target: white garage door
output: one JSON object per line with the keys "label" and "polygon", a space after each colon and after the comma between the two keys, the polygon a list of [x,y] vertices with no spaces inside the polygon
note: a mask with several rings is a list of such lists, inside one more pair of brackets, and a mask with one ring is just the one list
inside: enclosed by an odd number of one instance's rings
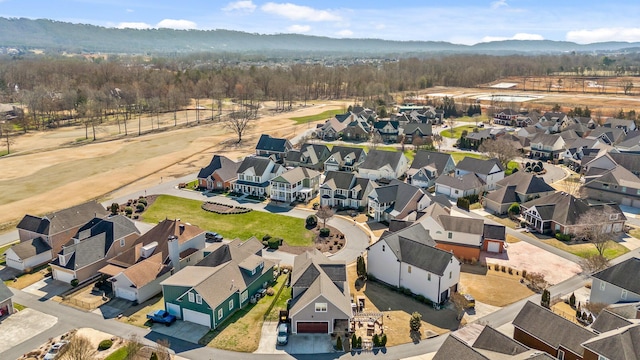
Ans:
{"label": "white garage door", "polygon": [[487,251],[489,252],[498,253],[500,250],[500,244],[496,242],[490,241],[488,244]]}
{"label": "white garage door", "polygon": [[74,273],[69,273],[57,270],[53,270],[53,277],[54,279],[68,283],[70,283],[75,277]]}
{"label": "white garage door", "polygon": [[132,301],[134,301],[137,299],[137,295],[135,290],[133,289],[117,287],[116,290],[116,297]]}
{"label": "white garage door", "polygon": [[613,232],[621,232],[622,230],[622,223],[615,223],[613,226]]}
{"label": "white garage door", "polygon": [[622,197],[621,204],[621,205],[630,206],[632,205],[632,199],[630,198],[625,198],[627,197],[623,198]]}
{"label": "white garage door", "polygon": [[180,306],[175,304],[170,303],[166,303],[166,308],[167,312],[177,317],[177,318],[181,318],[182,316],[181,315]]}
{"label": "white garage door", "polygon": [[187,309],[183,309],[183,320],[209,327],[211,327],[211,324],[210,315],[201,313],[191,310]]}
{"label": "white garage door", "polygon": [[632,207],[639,208],[640,208],[640,200],[633,200],[632,205]]}

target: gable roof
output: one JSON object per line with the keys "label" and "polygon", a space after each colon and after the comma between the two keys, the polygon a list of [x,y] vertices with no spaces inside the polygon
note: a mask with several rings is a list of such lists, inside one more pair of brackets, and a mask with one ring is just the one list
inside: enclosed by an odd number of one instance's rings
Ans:
{"label": "gable roof", "polygon": [[51,250],[51,247],[40,237],[30,240],[22,242],[12,246],[10,249],[13,250],[20,259],[26,259]]}
{"label": "gable roof", "polygon": [[622,153],[611,152],[607,154],[618,164],[635,174],[640,174],[640,154],[636,153],[626,153],[622,152]]}
{"label": "gable roof", "polygon": [[608,359],[625,360],[635,360],[640,358],[640,324],[635,324],[603,333],[585,342],[582,346],[591,351]]}
{"label": "gable roof", "polygon": [[506,241],[506,229],[504,225],[503,225],[484,224],[483,231],[483,235],[485,239],[500,240],[504,241],[505,239]]}
{"label": "gable roof", "polygon": [[403,132],[406,134],[411,134],[418,133],[422,135],[423,136],[431,136],[432,134],[432,127],[431,123],[415,122],[410,122],[403,126]]}
{"label": "gable roof", "polygon": [[369,169],[376,170],[388,165],[395,170],[404,154],[398,151],[393,151],[371,150],[368,154],[364,162],[360,165],[360,169]]}
{"label": "gable roof", "polygon": [[419,169],[429,165],[434,166],[437,170],[439,174],[444,174],[446,166],[450,159],[453,164],[453,159],[450,154],[432,151],[419,150],[417,151],[411,164],[411,169]]}
{"label": "gable roof", "polygon": [[340,161],[349,155],[356,159],[356,163],[364,160],[363,159],[367,154],[365,150],[361,148],[342,146],[333,146],[331,149],[331,155],[339,154]]}
{"label": "gable roof", "polygon": [[482,349],[509,355],[517,355],[530,349],[520,343],[496,330],[490,326],[485,326],[480,334],[473,343],[473,348]]}
{"label": "gable roof", "polygon": [[633,293],[640,294],[640,283],[636,276],[629,276],[629,274],[640,274],[640,258],[634,257],[593,274],[592,276],[605,282],[609,283]]}
{"label": "gable roof", "polygon": [[491,159],[479,159],[470,157],[466,157],[456,164],[456,168],[461,170],[484,175],[489,175],[494,167],[497,166],[500,172],[504,170],[502,166],[498,160],[493,158]]}
{"label": "gable roof", "polygon": [[471,172],[461,176],[452,176],[445,174],[440,175],[434,183],[450,187],[454,189],[465,190],[477,189],[485,185],[485,182],[476,175],[476,173]]}
{"label": "gable roof", "polygon": [[210,163],[205,167],[201,169],[196,178],[206,178],[210,176],[216,171],[222,179],[226,180],[235,178],[240,164],[235,162],[224,156],[214,155]]}
{"label": "gable roof", "polygon": [[640,189],[640,178],[639,178],[628,170],[621,166],[617,164],[613,169],[607,170],[599,176],[595,177],[591,181],[587,181],[584,186],[594,188],[602,189],[602,183],[607,184],[615,184],[626,187],[634,189]]}
{"label": "gable roof", "polygon": [[417,210],[417,203],[426,193],[420,188],[394,179],[389,185],[377,187],[374,191],[377,195],[378,203],[391,204],[393,205],[389,209],[395,212],[394,217],[403,218],[412,210]]}
{"label": "gable roof", "polygon": [[356,173],[351,172],[337,171],[327,171],[324,181],[322,186],[327,186],[333,189],[350,189],[353,181],[354,177],[356,177]]}
{"label": "gable roof", "polygon": [[256,150],[266,151],[271,152],[281,152],[283,153],[292,148],[290,143],[287,139],[283,138],[275,138],[270,136],[266,134],[262,134],[256,146]]}
{"label": "gable roof", "polygon": [[580,216],[590,210],[589,205],[585,201],[567,193],[562,192],[558,192],[523,203],[521,206],[527,209],[535,206],[543,220],[552,220],[560,224],[567,225],[572,225],[576,224]]}
{"label": "gable roof", "polygon": [[388,120],[380,120],[373,123],[373,127],[376,129],[382,129],[388,125],[390,125],[392,128],[397,130],[399,127],[399,123],[398,121]]}
{"label": "gable roof", "polygon": [[270,158],[257,156],[249,156],[244,158],[239,167],[236,173],[244,173],[249,169],[253,168],[255,174],[260,175],[264,174],[268,166],[274,162]]}
{"label": "gable roof", "polygon": [[13,297],[13,293],[3,281],[0,281],[0,302],[3,302],[12,297]]}
{"label": "gable roof", "polygon": [[78,227],[84,224],[95,217],[105,217],[110,214],[103,206],[94,201],[81,204],[72,207],[47,214],[42,217],[30,215],[26,215],[17,226],[18,229],[22,229],[44,235],[52,235]]}
{"label": "gable roof", "polygon": [[438,216],[437,220],[442,226],[445,231],[460,232],[470,234],[482,235],[484,230],[484,219],[467,218],[452,216],[447,214],[443,214]]}
{"label": "gable roof", "polygon": [[505,187],[515,185],[515,192],[528,195],[546,192],[555,191],[555,189],[545,182],[543,178],[534,175],[523,171],[518,171],[495,183],[498,187],[505,186]]}
{"label": "gable roof", "polygon": [[616,329],[622,328],[633,323],[619,315],[612,312],[605,308],[598,315],[595,320],[591,325],[591,328],[599,333],[602,333]]}
{"label": "gable roof", "polygon": [[561,141],[561,146],[564,146],[565,141],[564,140],[559,134],[552,134],[538,133],[532,138],[530,143],[533,144],[542,144],[542,146],[547,146],[551,147],[555,146],[558,141]]}
{"label": "gable roof", "polygon": [[496,190],[491,192],[484,196],[485,199],[492,201],[499,204],[511,204],[515,202],[518,202],[518,198],[516,194],[516,185],[511,185],[507,186],[500,187]]}
{"label": "gable roof", "polygon": [[454,359],[477,360],[491,360],[487,357],[475,350],[465,342],[455,336],[449,335],[445,340],[434,356],[432,360],[449,360]]}
{"label": "gable roof", "polygon": [[137,288],[140,288],[156,279],[166,273],[171,271],[171,267],[163,264],[163,254],[160,252],[124,270],[123,273]]}
{"label": "gable roof", "polygon": [[[513,321],[514,327],[521,329],[530,335],[557,349],[561,345],[566,348],[579,355],[583,355],[583,349],[581,344],[595,336],[594,333],[560,316],[555,314],[549,310],[528,300]],[[557,330],[562,329],[562,331]]]}
{"label": "gable roof", "polygon": [[302,167],[296,167],[283,173],[279,176],[271,180],[273,182],[281,182],[291,184],[295,184],[300,181],[320,176],[320,173],[314,170]]}

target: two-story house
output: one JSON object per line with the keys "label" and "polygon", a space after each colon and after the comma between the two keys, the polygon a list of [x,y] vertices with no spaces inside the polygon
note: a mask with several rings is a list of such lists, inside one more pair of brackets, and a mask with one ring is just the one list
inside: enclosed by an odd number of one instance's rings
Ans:
{"label": "two-story house", "polygon": [[270,193],[270,181],[274,178],[285,172],[286,168],[276,163],[270,158],[266,157],[251,156],[245,158],[241,163],[238,169],[237,179],[233,184],[233,188],[234,192],[254,196],[267,197]]}
{"label": "two-story house", "polygon": [[545,160],[550,160],[557,164],[560,160],[560,156],[566,149],[566,142],[559,134],[547,134],[539,133],[532,138],[530,144],[531,151],[529,155],[533,158],[539,158]]}
{"label": "two-story house", "polygon": [[592,130],[587,137],[589,139],[598,139],[606,144],[611,145],[615,145],[623,141],[625,137],[625,131],[621,128],[613,128],[601,126]]}
{"label": "two-story house", "polygon": [[515,120],[520,114],[516,111],[509,108],[501,110],[500,112],[494,114],[493,119],[493,123],[495,124],[507,126],[515,126],[516,124]]}
{"label": "two-story house", "polygon": [[477,175],[486,185],[486,190],[491,190],[495,189],[496,183],[504,178],[504,170],[498,159],[479,159],[470,157],[466,157],[456,164],[455,172],[455,176],[458,177],[471,173]]}
{"label": "two-story house", "polygon": [[405,136],[404,143],[413,144],[415,139],[424,139],[432,136],[432,122],[410,122],[402,126],[402,132]]}
{"label": "two-story house", "polygon": [[230,189],[232,181],[237,180],[237,171],[240,165],[240,163],[235,162],[224,156],[218,155],[215,154],[209,165],[201,169],[197,177],[199,187],[209,190],[216,190],[221,191]]}
{"label": "two-story house", "polygon": [[360,165],[365,161],[367,154],[365,150],[361,148],[339,146],[335,146],[331,148],[331,153],[324,163],[324,167],[325,171],[358,171]]}
{"label": "two-story house", "polygon": [[327,146],[323,144],[308,144],[306,143],[301,146],[299,150],[295,149],[287,152],[284,163],[286,167],[303,167],[322,172],[324,169],[324,163],[328,158],[331,152]]}
{"label": "two-story house", "polygon": [[281,138],[275,138],[270,136],[266,134],[262,134],[255,148],[257,156],[261,156],[266,157],[273,155],[277,162],[282,163],[286,153],[293,148],[292,144],[287,139]]}
{"label": "two-story house", "polygon": [[319,185],[321,173],[314,170],[302,167],[296,167],[281,174],[271,180],[270,198],[272,200],[290,203],[294,201],[298,201],[307,202],[317,196],[319,191]]}
{"label": "two-story house", "polygon": [[385,179],[390,180],[399,178],[404,175],[408,167],[408,160],[404,153],[397,151],[393,151],[371,150],[367,155],[365,160],[359,167],[358,172],[360,176],[373,180]]}
{"label": "two-story house", "polygon": [[598,175],[593,176],[584,184],[583,189],[587,197],[593,199],[607,202],[612,201],[618,204],[627,206],[640,207],[640,178],[639,178],[621,165],[617,165],[612,169],[606,170]]}
{"label": "two-story house", "polygon": [[455,169],[455,163],[452,156],[449,154],[432,151],[419,150],[416,153],[410,167],[407,171],[407,182],[413,185],[424,188],[428,188],[435,185],[435,181],[440,175],[452,173]]}
{"label": "two-story house", "polygon": [[400,131],[399,122],[390,120],[379,120],[374,123],[373,126],[375,132],[380,135],[381,139],[384,143],[396,143],[398,139],[398,135]]}
{"label": "two-story house", "polygon": [[593,303],[599,303],[610,304],[623,303],[640,302],[640,286],[636,274],[640,273],[640,258],[634,257],[595,273],[592,276],[592,286],[589,301]]}
{"label": "two-story house", "polygon": [[609,118],[604,122],[603,127],[610,128],[618,128],[622,130],[626,134],[630,132],[635,131],[637,128],[635,121],[630,119]]}
{"label": "two-story house", "polygon": [[359,177],[356,172],[327,171],[324,181],[320,187],[320,202],[321,206],[341,207],[358,209],[362,208],[366,208],[368,196],[375,186],[370,179]]}
{"label": "two-story house", "polygon": [[347,123],[341,121],[336,117],[329,119],[323,124],[318,126],[316,130],[316,136],[320,139],[328,141],[339,139],[342,136],[347,125]]}
{"label": "two-story house", "polygon": [[388,221],[392,220],[413,221],[417,219],[418,212],[421,211],[431,204],[431,200],[423,189],[394,179],[389,185],[380,186],[372,190],[368,197],[368,214],[376,221]]}
{"label": "two-story house", "polygon": [[343,132],[342,139],[346,141],[364,141],[369,139],[372,133],[373,129],[365,119],[360,117],[356,117],[355,121],[348,123]]}
{"label": "two-story house", "polygon": [[496,183],[496,189],[483,197],[483,205],[489,211],[496,214],[503,214],[507,213],[509,207],[514,203],[522,203],[540,197],[555,193],[555,189],[545,182],[543,178],[534,175],[523,171],[518,171]]}

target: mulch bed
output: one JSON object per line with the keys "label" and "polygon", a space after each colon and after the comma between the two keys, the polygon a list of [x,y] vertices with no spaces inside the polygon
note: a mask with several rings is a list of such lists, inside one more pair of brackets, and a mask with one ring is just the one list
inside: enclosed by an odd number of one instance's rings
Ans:
{"label": "mulch bed", "polygon": [[285,242],[279,248],[281,251],[297,255],[306,252],[306,251],[316,249],[324,253],[330,253],[332,254],[337,252],[345,246],[345,241],[344,236],[340,231],[333,227],[327,226],[330,230],[330,237],[319,237],[319,231],[320,227],[319,226],[309,230],[314,233],[314,244],[309,246],[290,246]]}
{"label": "mulch bed", "polygon": [[202,206],[203,210],[220,214],[238,214],[250,212],[252,209],[248,208],[228,205],[219,203],[209,202],[204,202]]}

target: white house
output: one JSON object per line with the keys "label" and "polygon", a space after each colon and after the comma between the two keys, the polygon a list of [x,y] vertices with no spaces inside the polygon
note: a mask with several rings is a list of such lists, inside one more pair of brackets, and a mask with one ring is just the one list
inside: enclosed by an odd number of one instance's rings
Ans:
{"label": "white house", "polygon": [[52,257],[52,250],[48,243],[40,237],[25,241],[15,245],[5,251],[6,266],[22,271],[33,269],[38,266],[50,261]]}
{"label": "white house", "polygon": [[465,157],[456,165],[455,176],[462,176],[471,173],[476,174],[486,185],[486,190],[491,190],[495,189],[496,183],[504,178],[504,170],[498,159],[487,159],[487,160],[468,157]]}
{"label": "white house", "polygon": [[373,180],[385,179],[390,180],[399,178],[408,170],[408,160],[402,152],[391,151],[371,150],[368,154],[365,161],[360,166],[358,171],[361,177],[364,177]]}
{"label": "white house", "polygon": [[262,196],[267,197],[270,193],[270,181],[274,178],[285,172],[286,168],[274,162],[271,158],[267,157],[252,156],[244,159],[238,169],[238,175],[237,179],[233,184],[233,188],[235,192],[256,196]]}
{"label": "white house", "polygon": [[358,209],[367,205],[368,196],[374,187],[372,181],[366,178],[358,177],[356,173],[339,171],[328,171],[326,175],[323,183],[320,187],[320,203],[323,207],[324,205]]}
{"label": "white house", "polygon": [[450,252],[438,249],[434,240],[430,237],[429,232],[419,224],[414,225],[393,233],[386,233],[375,243],[368,248],[367,259],[367,265],[368,273],[372,275],[378,280],[392,286],[408,288],[414,294],[424,296],[435,303],[441,303],[447,300],[452,292],[456,292],[460,276],[460,268],[461,264],[455,256]]}
{"label": "white house", "polygon": [[318,193],[319,189],[320,173],[314,170],[302,167],[297,167],[283,173],[279,176],[271,180],[271,192],[270,196],[271,200],[281,201],[289,203],[297,200],[306,202],[314,198]]}
{"label": "white house", "polygon": [[640,302],[640,283],[637,276],[640,271],[640,258],[634,257],[593,274],[593,278],[589,301],[593,303],[602,303],[609,304],[633,302]]}
{"label": "white house", "polygon": [[431,204],[431,200],[424,190],[416,186],[404,183],[398,180],[394,180],[388,185],[378,187],[372,190],[368,197],[368,213],[374,220],[379,221],[399,220],[408,221],[415,221],[417,218],[417,213],[427,207]]}
{"label": "white house", "polygon": [[437,178],[435,182],[435,193],[443,195],[455,199],[472,195],[480,195],[486,188],[486,183],[474,173],[468,173],[461,176],[446,175],[442,175]]}

